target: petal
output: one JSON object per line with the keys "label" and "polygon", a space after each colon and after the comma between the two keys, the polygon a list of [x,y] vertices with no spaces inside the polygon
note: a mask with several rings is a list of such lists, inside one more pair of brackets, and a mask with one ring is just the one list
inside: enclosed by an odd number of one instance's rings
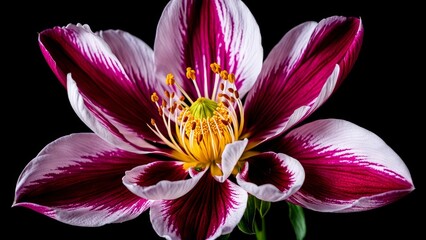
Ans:
{"label": "petal", "polygon": [[225,234],[231,233],[242,217],[246,207],[248,196],[245,191],[235,184],[228,180],[223,183],[218,182],[211,177],[211,174],[204,174],[199,183],[189,192],[180,198],[173,200],[166,200],[151,207],[150,212],[150,216],[153,227],[159,236],[169,239],[214,239]]}
{"label": "petal", "polygon": [[117,127],[121,129],[125,129],[125,127],[116,122],[112,119],[106,116],[101,113],[102,110],[90,102],[86,102],[79,90],[76,83],[70,74],[68,74],[67,85],[68,97],[72,107],[81,120],[95,133],[104,140],[113,145],[122,149],[133,152],[138,153],[158,152],[160,151],[159,147],[156,147],[140,138],[129,139],[129,135],[125,136],[122,133]]}
{"label": "petal", "polygon": [[[359,18],[329,17],[318,23],[312,22],[303,23],[289,31],[273,49],[266,59],[258,80],[248,95],[245,104],[245,115],[246,119],[245,132],[249,138],[260,142],[280,134],[307,117],[317,108],[324,103],[350,70],[358,55],[360,48],[363,32],[361,22]],[[289,122],[289,118],[295,120],[292,116],[300,108],[310,109],[295,121]]]}
{"label": "petal", "polygon": [[259,199],[264,201],[273,202],[285,200],[302,186],[304,179],[304,171],[302,166],[296,159],[281,153],[266,152],[252,157],[248,159],[241,171],[236,177],[237,183],[245,190]]}
{"label": "petal", "polygon": [[123,151],[115,148],[93,134],[85,134],[81,133],[63,137],[47,145],[25,168],[18,179],[13,206],[20,206],[28,208],[62,222],[73,225],[82,226],[100,226],[105,224],[121,222],[133,219],[149,208],[152,202],[141,198],[132,193],[123,185],[121,180],[126,170],[131,169],[141,164],[149,163],[154,160],[144,155],[139,155]]}
{"label": "petal", "polygon": [[92,107],[87,107],[101,122],[108,118],[115,120],[110,122],[104,126],[114,134],[126,138],[128,142],[140,138],[156,141],[161,141],[147,126],[151,118],[159,118],[156,105],[150,101],[150,94],[156,90],[154,71],[153,51],[143,42],[130,34],[120,31],[110,31],[93,33],[87,25],[69,25],[65,27],[57,27],[42,31],[39,36],[39,42],[47,62],[66,87],[67,74],[71,74],[85,103],[95,106],[100,111],[96,111]]}
{"label": "petal", "polygon": [[349,212],[373,209],[393,202],[414,190],[414,186],[408,169],[400,157],[381,139],[375,134],[352,123],[343,120],[329,119],[315,121],[295,129],[275,144],[271,146],[299,160],[305,170],[305,181],[301,189],[287,200],[291,202],[313,210],[325,212]]}
{"label": "petal", "polygon": [[211,71],[210,66],[211,62],[217,62],[223,69],[235,74],[236,80],[235,84],[242,98],[255,82],[257,76],[260,71],[263,59],[263,51],[259,27],[250,11],[242,1],[220,1],[208,0],[200,2],[192,0],[193,1],[170,1],[160,18],[154,47],[158,73],[161,78],[165,78],[166,74],[171,73],[179,77],[175,78],[189,94],[192,98],[196,99],[198,95],[195,87],[185,76],[187,67],[192,67],[196,73],[196,80],[202,96],[215,99],[219,84],[219,77]]}
{"label": "petal", "polygon": [[226,145],[222,154],[222,160],[219,166],[223,174],[222,176],[215,176],[216,180],[223,183],[231,174],[234,168],[244,151],[247,145],[248,140],[244,138],[244,140],[234,142]]}
{"label": "petal", "polygon": [[185,194],[193,188],[204,174],[198,174],[193,177],[195,178],[189,178],[189,174],[183,167],[183,162],[167,161],[159,161],[134,168],[130,171],[127,171],[125,177],[123,177],[123,183],[130,191],[143,198],[153,200],[167,200],[179,198]]}

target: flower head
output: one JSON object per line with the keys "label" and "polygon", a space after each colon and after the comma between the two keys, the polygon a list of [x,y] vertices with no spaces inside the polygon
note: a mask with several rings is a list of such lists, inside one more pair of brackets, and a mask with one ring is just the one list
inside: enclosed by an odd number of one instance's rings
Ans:
{"label": "flower head", "polygon": [[375,134],[345,120],[327,119],[304,123],[305,119],[321,106],[341,84],[353,66],[361,47],[363,32],[362,19],[354,17],[332,16],[317,22],[305,22],[291,29],[271,51],[264,60],[259,27],[249,9],[240,1],[211,1],[171,0],[165,8],[159,22],[153,49],[135,36],[120,30],[92,31],[88,25],[75,24],[43,30],[39,35],[39,45],[48,64],[67,91],[70,102],[76,113],[94,133],[77,133],[62,137],[47,145],[24,169],[18,180],[14,205],[26,207],[64,223],[81,226],[98,226],[130,220],[149,210],[151,222],[158,235],[170,239],[212,239],[231,232],[242,219],[250,195],[267,202],[287,201],[311,210],[329,212],[345,212],[369,210],[391,203],[411,192],[414,188],[409,171],[398,155]]}

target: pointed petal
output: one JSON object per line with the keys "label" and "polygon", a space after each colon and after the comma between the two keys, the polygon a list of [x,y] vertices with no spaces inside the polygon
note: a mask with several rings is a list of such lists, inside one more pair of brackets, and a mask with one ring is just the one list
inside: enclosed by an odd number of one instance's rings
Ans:
{"label": "pointed petal", "polygon": [[102,110],[90,102],[85,102],[84,98],[79,91],[76,83],[70,74],[68,74],[67,85],[68,97],[72,107],[81,120],[95,133],[102,138],[102,139],[115,146],[125,150],[137,153],[160,152],[160,148],[152,145],[141,138],[130,136],[133,135],[129,130],[126,134],[126,128],[107,116],[102,114]]}
{"label": "pointed petal", "polygon": [[129,171],[127,171],[125,177],[123,177],[123,183],[130,191],[143,198],[151,200],[167,200],[179,198],[185,194],[193,188],[204,174],[198,174],[193,177],[195,178],[189,178],[189,173],[183,167],[183,162],[167,161],[159,161],[152,163],[137,167]]}
{"label": "pointed petal", "polygon": [[238,184],[245,190],[259,199],[264,201],[273,202],[285,200],[302,186],[304,179],[304,171],[302,166],[296,159],[281,153],[266,152],[255,156],[248,159],[241,171],[236,177]]}
{"label": "pointed petal", "polygon": [[115,148],[93,134],[73,134],[59,139],[49,144],[25,167],[18,180],[16,187],[15,198],[13,206],[20,206],[28,208],[62,222],[73,225],[82,226],[100,226],[105,224],[121,222],[133,219],[149,208],[152,202],[141,198],[128,191],[121,181],[125,171],[141,164],[145,164],[154,160],[149,157],[127,152]]}
{"label": "pointed petal", "polygon": [[[150,123],[150,118],[159,118],[156,106],[150,101],[150,94],[156,90],[154,71],[153,51],[143,42],[130,34],[120,31],[109,31],[97,33],[93,33],[87,25],[69,25],[65,27],[57,27],[42,31],[39,35],[40,46],[47,61],[65,87],[67,76],[70,72],[86,105],[87,104],[94,105],[99,111],[93,113],[101,122],[107,117],[115,120],[109,124],[117,123],[113,126],[105,125],[111,132],[117,135],[122,135],[129,140],[140,138],[159,141],[159,138],[145,125]],[[87,107],[91,112],[93,108]]]}
{"label": "pointed petal", "polygon": [[175,78],[192,97],[196,100],[197,92],[193,84],[185,76],[185,69],[190,66],[195,70],[197,83],[200,89],[200,94],[205,97],[216,98],[215,92],[218,87],[218,76],[211,71],[210,64],[216,62],[225,70],[235,74],[236,80],[235,84],[242,98],[255,82],[257,76],[260,71],[263,59],[263,52],[259,27],[250,11],[242,1],[219,1],[209,0],[200,2],[193,0],[189,1],[170,1],[160,18],[154,47],[158,73],[160,77],[165,78],[166,74],[171,73],[179,77]]}
{"label": "pointed petal", "polygon": [[150,212],[150,216],[153,227],[159,236],[169,239],[214,239],[225,234],[231,233],[242,217],[246,207],[248,196],[246,192],[238,186],[230,181],[226,181],[221,183],[213,179],[210,174],[205,174],[200,181],[190,192],[178,199],[164,201],[151,207]]}
{"label": "pointed petal", "polygon": [[400,157],[381,139],[375,134],[352,123],[343,120],[329,119],[315,121],[292,130],[289,134],[272,146],[286,153],[300,161],[305,170],[305,181],[301,189],[289,198],[288,201],[316,211],[329,212],[348,212],[368,210],[386,205],[393,202],[414,190],[414,186],[408,169]]}
{"label": "pointed petal", "polygon": [[234,142],[226,145],[224,150],[222,154],[222,161],[219,167],[222,171],[223,175],[221,176],[215,176],[216,180],[223,183],[231,174],[234,168],[244,151],[246,146],[247,146],[248,141],[249,140],[245,139],[243,140]]}
{"label": "pointed petal", "polygon": [[[307,117],[317,108],[323,104],[348,73],[354,64],[359,52],[363,34],[363,28],[359,18],[335,17],[323,19],[320,23],[310,22],[303,23],[289,31],[273,49],[266,59],[258,80],[248,95],[245,104],[245,114],[246,120],[245,131],[253,140],[260,142],[280,134]],[[302,108],[310,109],[296,121],[289,122],[296,110]]]}

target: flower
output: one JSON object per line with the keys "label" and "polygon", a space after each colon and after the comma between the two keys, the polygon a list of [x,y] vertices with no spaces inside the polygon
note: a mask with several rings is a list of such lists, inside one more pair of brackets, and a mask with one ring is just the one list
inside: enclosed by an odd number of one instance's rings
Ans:
{"label": "flower", "polygon": [[81,226],[98,226],[130,220],[149,210],[152,226],[159,236],[172,239],[212,239],[231,232],[241,220],[246,209],[249,196],[268,202],[286,201],[315,211],[332,212],[346,212],[367,210],[390,204],[415,189],[408,170],[398,155],[375,134],[345,120],[329,119],[303,122],[336,91],[350,71],[360,51],[363,34],[361,18],[334,16],[315,22],[305,22],[290,30],[264,60],[259,29],[252,14],[241,1],[204,1],[199,4],[189,1],[172,0],[166,7],[160,19],[153,49],[135,36],[120,30],[92,32],[88,25],[74,24],[44,30],[39,35],[39,44],[46,61],[67,91],[73,109],[94,133],[77,133],[62,137],[49,144],[27,165],[18,179],[14,206],[26,207],[64,223]]}

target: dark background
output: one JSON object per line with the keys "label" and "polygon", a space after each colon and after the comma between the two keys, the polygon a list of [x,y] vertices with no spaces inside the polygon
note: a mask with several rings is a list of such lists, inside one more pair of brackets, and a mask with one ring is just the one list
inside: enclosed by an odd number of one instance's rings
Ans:
{"label": "dark background", "polygon": [[[402,157],[411,172],[416,190],[399,201],[375,210],[350,214],[322,213],[305,210],[307,225],[307,239],[424,239],[424,212],[423,169],[419,164],[424,161],[424,94],[419,93],[425,81],[424,72],[425,65],[422,32],[420,7],[407,1],[398,4],[374,5],[343,1],[341,5],[324,3],[312,5],[305,2],[293,3],[249,0],[245,1],[257,20],[261,30],[265,56],[287,31],[298,24],[310,20],[318,21],[332,15],[360,16],[365,28],[365,36],[360,55],[352,71],[336,94],[312,116],[310,120],[322,118],[342,118],[375,132]],[[94,31],[109,29],[120,29],[130,32],[153,46],[156,26],[166,0],[158,1],[131,3],[116,1],[110,5],[105,3],[88,7],[89,2],[68,2],[54,5],[41,2],[20,5],[16,2],[3,9],[2,20],[2,104],[3,144],[2,171],[3,184],[1,222],[3,239],[19,239],[28,236],[38,239],[106,239],[113,238],[160,239],[150,226],[148,212],[129,222],[94,228],[73,227],[56,221],[27,209],[10,207],[13,201],[15,184],[22,169],[45,145],[62,136],[72,133],[89,131],[71,109],[66,92],[56,79],[42,56],[37,43],[37,33],[45,29],[70,23],[88,23]],[[272,210],[267,217],[268,239],[294,239],[285,202],[272,203]],[[230,239],[256,239],[243,235],[236,228]]]}

